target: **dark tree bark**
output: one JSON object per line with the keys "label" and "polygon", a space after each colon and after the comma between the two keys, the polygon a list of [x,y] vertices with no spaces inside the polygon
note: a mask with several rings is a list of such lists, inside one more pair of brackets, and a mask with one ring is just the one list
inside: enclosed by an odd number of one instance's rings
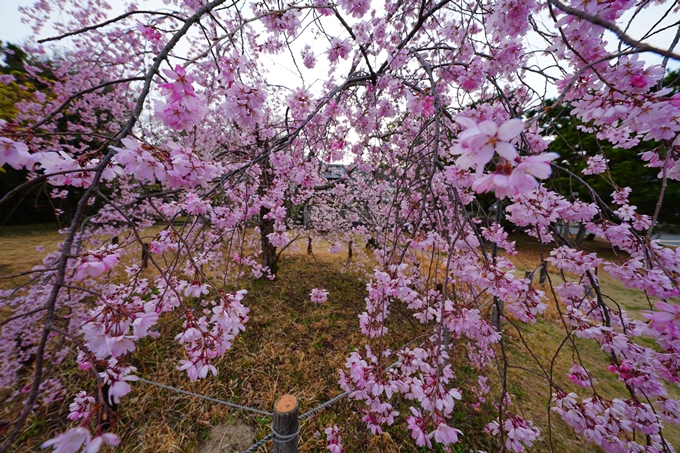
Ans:
{"label": "dark tree bark", "polygon": [[539,282],[541,285],[545,284],[548,278],[548,262],[544,260],[541,264],[539,278]]}
{"label": "dark tree bark", "polygon": [[[274,220],[266,217],[270,212],[270,208],[261,207],[260,212],[260,226],[262,254],[262,265],[268,267],[272,274],[276,274],[278,267],[278,262],[277,249],[269,240],[268,235],[274,233]],[[258,190],[259,195],[263,196],[268,191],[273,179],[271,163],[267,156],[262,165],[260,186]],[[269,147],[267,143],[263,144],[268,149]]]}
{"label": "dark tree bark", "polygon": [[150,254],[149,243],[144,242],[143,244],[142,242],[142,261],[141,268],[145,269],[146,268],[148,267],[148,263]]}
{"label": "dark tree bark", "polygon": [[274,220],[272,219],[265,218],[270,211],[269,208],[261,207],[260,212],[260,229],[262,253],[262,264],[270,269],[271,273],[275,274],[278,269],[277,264],[278,260],[277,253],[277,248],[273,245],[271,243],[268,237],[269,234],[274,233]]}
{"label": "dark tree bark", "polygon": [[586,230],[585,224],[581,223],[579,227],[579,228],[575,241],[578,246],[581,246],[585,236]]}

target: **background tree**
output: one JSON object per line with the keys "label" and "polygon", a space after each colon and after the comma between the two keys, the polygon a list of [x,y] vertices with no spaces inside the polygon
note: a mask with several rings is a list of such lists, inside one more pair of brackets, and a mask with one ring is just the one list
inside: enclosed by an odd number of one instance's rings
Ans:
{"label": "background tree", "polygon": [[[598,139],[597,134],[587,131],[588,124],[571,115],[572,107],[568,104],[553,107],[553,100],[545,102],[550,111],[540,121],[546,135],[553,137],[548,149],[560,155],[560,165],[585,179],[606,203],[612,204],[613,187],[631,187],[630,203],[638,207],[638,212],[652,216],[654,212],[662,184],[658,169],[644,166],[639,164],[642,153],[656,149],[660,146],[658,142],[641,140],[638,144],[629,148],[616,147],[604,139]],[[680,223],[680,214],[676,208],[680,202],[680,187],[672,186],[666,190],[664,203],[659,214],[659,222],[676,225]],[[575,195],[582,199],[589,199],[584,189],[567,176],[559,175],[553,183],[558,192],[567,197]],[[599,175],[585,175],[582,171],[588,167],[588,158],[603,154],[608,161],[607,171]],[[676,70],[668,73],[664,79],[661,86],[672,89],[671,95],[676,93],[680,87],[679,82],[680,73]]]}

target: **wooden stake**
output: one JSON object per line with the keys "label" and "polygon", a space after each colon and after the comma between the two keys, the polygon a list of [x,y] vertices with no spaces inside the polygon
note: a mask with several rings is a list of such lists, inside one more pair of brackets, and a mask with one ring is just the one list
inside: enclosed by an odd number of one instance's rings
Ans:
{"label": "wooden stake", "polygon": [[298,453],[299,416],[297,399],[291,395],[284,395],[277,400],[274,406],[272,429],[274,436],[274,453]]}

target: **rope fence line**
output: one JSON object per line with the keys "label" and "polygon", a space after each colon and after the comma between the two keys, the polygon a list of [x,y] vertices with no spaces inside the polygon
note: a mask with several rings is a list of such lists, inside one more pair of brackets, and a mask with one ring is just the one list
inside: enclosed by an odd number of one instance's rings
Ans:
{"label": "rope fence line", "polygon": [[203,395],[191,392],[155,382],[151,381],[145,379],[140,377],[138,381],[142,382],[179,393],[204,399],[210,401],[228,406],[234,408],[252,412],[271,417],[273,415],[272,413],[249,407],[221,400]]}
{"label": "rope fence line", "polygon": [[[221,400],[204,395],[184,390],[174,387],[152,381],[139,377],[138,381],[182,394],[199,398],[238,409],[257,413],[265,416],[272,417],[273,413]],[[302,420],[310,417],[321,410],[331,405],[347,396],[351,392],[345,392],[300,415],[299,419]],[[280,438],[281,441],[286,441],[290,435],[286,436],[280,435],[276,436],[274,432],[270,433],[247,449],[244,453],[253,453],[272,439],[276,440]]]}
{"label": "rope fence line", "polygon": [[334,403],[347,396],[351,392],[345,392],[320,405],[315,408],[308,411],[298,417],[302,420],[308,418],[313,415],[317,412],[326,407]]}
{"label": "rope fence line", "polygon": [[253,445],[243,452],[244,453],[252,453],[256,452],[259,448],[265,445],[268,441],[274,437],[274,433],[270,433],[262,439]]}
{"label": "rope fence line", "polygon": [[[237,409],[256,413],[273,418],[273,413],[210,397],[200,394],[184,390],[138,377],[137,380],[161,388],[183,394],[203,399]],[[253,453],[266,444],[269,440],[274,439],[274,441],[285,442],[297,436],[300,430],[299,428],[294,434],[286,435],[277,434],[272,427],[270,433],[247,449],[242,453]],[[321,410],[348,396],[351,392],[347,391],[336,396],[299,416],[299,420],[307,419]],[[398,361],[393,363],[384,370],[386,371],[396,366],[399,362]]]}
{"label": "rope fence line", "polygon": [[[352,392],[346,391],[310,410],[299,416],[299,420],[303,420],[310,417],[325,408],[346,397]],[[276,433],[270,431],[270,433],[247,449],[242,453],[253,453],[266,444],[269,440],[274,439],[276,442]],[[386,368],[385,372],[395,367],[400,362],[396,361]],[[423,343],[419,346],[422,347]],[[299,433],[299,428],[298,431],[296,435]]]}
{"label": "rope fence line", "polygon": [[[310,410],[299,416],[299,419],[302,420],[310,417],[318,412],[323,409],[344,398],[349,395],[350,392],[345,392],[321,404],[315,408]],[[270,440],[274,439],[276,442],[277,436],[273,431],[266,436],[243,452],[244,453],[253,453],[255,452]],[[295,433],[296,436],[298,433]]]}

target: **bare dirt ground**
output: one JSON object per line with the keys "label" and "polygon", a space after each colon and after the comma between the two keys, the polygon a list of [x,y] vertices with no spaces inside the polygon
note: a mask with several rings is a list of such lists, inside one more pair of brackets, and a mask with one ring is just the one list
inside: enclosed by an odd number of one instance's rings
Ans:
{"label": "bare dirt ground", "polygon": [[200,453],[241,453],[253,444],[255,440],[255,433],[253,429],[246,424],[240,422],[234,425],[221,424],[212,428],[210,432],[210,440],[205,443],[198,452]]}

